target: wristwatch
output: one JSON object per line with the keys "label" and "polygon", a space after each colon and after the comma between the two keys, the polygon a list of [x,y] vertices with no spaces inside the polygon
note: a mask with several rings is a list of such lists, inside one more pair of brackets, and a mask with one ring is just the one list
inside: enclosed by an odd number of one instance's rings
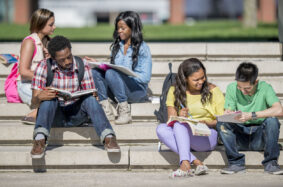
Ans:
{"label": "wristwatch", "polygon": [[252,112],[252,120],[256,120],[257,118],[256,112]]}

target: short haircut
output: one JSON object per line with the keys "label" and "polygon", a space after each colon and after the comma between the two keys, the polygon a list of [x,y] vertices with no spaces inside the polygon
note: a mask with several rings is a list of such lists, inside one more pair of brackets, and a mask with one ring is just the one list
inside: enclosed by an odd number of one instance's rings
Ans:
{"label": "short haircut", "polygon": [[52,38],[48,44],[48,51],[52,58],[55,59],[56,55],[56,52],[60,51],[66,48],[72,49],[71,48],[71,44],[70,42],[66,37],[62,36],[54,36],[56,37]]}
{"label": "short haircut", "polygon": [[258,76],[258,69],[256,65],[252,63],[248,62],[242,62],[238,67],[236,73],[236,81],[243,82],[248,82],[248,80],[251,84],[255,84],[256,81]]}

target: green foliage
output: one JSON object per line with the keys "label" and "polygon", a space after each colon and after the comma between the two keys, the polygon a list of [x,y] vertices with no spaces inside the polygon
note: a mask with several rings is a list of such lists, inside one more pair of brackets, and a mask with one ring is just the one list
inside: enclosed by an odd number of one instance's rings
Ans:
{"label": "green foliage", "polygon": [[[229,21],[221,20],[219,21],[204,21],[196,22],[191,25],[171,25],[167,24],[159,25],[144,25],[144,37],[146,41],[196,41],[200,42],[207,41],[278,41],[278,29],[277,24],[259,24],[256,29],[250,28],[243,28],[241,21]],[[74,41],[112,41],[112,37],[114,26],[106,24],[100,24],[94,27],[72,28],[56,28],[54,35],[63,35]],[[20,41],[29,34],[28,25],[0,24],[0,41]]]}

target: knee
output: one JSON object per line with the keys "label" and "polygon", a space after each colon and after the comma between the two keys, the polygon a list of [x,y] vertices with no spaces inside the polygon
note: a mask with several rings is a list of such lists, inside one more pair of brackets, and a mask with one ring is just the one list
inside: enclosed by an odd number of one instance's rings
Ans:
{"label": "knee", "polygon": [[190,130],[189,126],[185,124],[180,123],[176,122],[178,123],[175,123],[173,129],[174,133],[177,132],[183,131],[187,131]]}
{"label": "knee", "polygon": [[119,76],[119,73],[116,71],[112,69],[110,69],[106,71],[105,75],[105,79],[108,81],[113,81],[117,79],[117,76]]}
{"label": "knee", "polygon": [[265,130],[268,134],[269,131],[272,135],[273,134],[277,132],[279,132],[280,124],[278,119],[274,117],[268,117],[270,118],[266,118],[263,123],[264,125]]}
{"label": "knee", "polygon": [[99,80],[104,78],[104,71],[100,70],[93,68],[95,69],[91,69],[92,75],[94,80],[98,80],[97,79]]}
{"label": "knee", "polygon": [[230,128],[230,124],[229,123],[221,122],[217,122],[216,127],[216,129],[220,136],[221,135],[227,135],[231,132]]}
{"label": "knee", "polygon": [[159,139],[162,137],[166,136],[166,132],[168,127],[167,124],[163,123],[161,124],[159,124],[156,129],[156,133]]}
{"label": "knee", "polygon": [[226,123],[221,122],[217,122],[216,127],[216,129],[219,133],[221,128],[221,127],[226,125],[224,124]]}
{"label": "knee", "polygon": [[40,107],[40,108],[44,109],[42,108],[47,109],[53,109],[53,107],[57,107],[58,101],[57,99],[53,99],[51,100],[46,100],[41,102]]}
{"label": "knee", "polygon": [[99,104],[95,97],[94,97],[90,95],[91,96],[87,96],[83,101],[83,104],[86,104],[91,106],[98,107],[99,105]]}

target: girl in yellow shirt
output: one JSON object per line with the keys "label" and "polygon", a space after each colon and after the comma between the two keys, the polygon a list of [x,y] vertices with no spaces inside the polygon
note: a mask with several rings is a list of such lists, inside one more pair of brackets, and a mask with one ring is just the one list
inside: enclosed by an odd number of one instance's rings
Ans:
{"label": "girl in yellow shirt", "polygon": [[172,128],[166,124],[160,124],[157,128],[157,135],[162,142],[179,155],[180,159],[180,168],[172,173],[170,177],[183,177],[192,175],[191,168],[191,164],[197,165],[195,175],[205,174],[209,169],[198,159],[191,153],[191,148],[195,151],[210,151],[214,149],[217,144],[217,133],[214,129],[217,123],[215,115],[222,115],[224,111],[224,97],[219,88],[207,81],[206,70],[201,61],[195,58],[191,58],[186,60],[179,66],[176,78],[176,84],[169,89],[166,102],[168,113],[168,117],[173,116],[179,116],[188,117],[188,113],[195,119],[204,123],[211,129],[211,135],[207,137],[203,136],[193,136],[191,130],[188,125],[176,122]]}

